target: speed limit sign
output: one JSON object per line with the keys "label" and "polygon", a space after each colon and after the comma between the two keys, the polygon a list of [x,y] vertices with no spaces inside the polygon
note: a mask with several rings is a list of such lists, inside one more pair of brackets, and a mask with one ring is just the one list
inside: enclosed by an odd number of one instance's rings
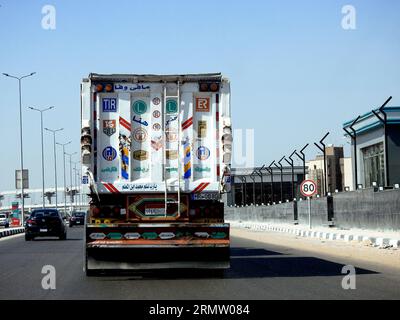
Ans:
{"label": "speed limit sign", "polygon": [[300,191],[302,195],[306,197],[310,197],[316,194],[317,192],[317,184],[312,180],[306,180],[302,182],[300,186]]}

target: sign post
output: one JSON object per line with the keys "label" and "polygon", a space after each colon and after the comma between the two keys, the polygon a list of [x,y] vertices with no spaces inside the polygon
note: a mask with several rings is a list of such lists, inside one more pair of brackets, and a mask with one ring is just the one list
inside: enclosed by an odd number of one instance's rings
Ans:
{"label": "sign post", "polygon": [[311,209],[311,197],[317,193],[317,183],[312,180],[306,180],[301,183],[300,188],[301,194],[306,197],[307,197],[308,205],[309,227],[311,230],[312,226]]}

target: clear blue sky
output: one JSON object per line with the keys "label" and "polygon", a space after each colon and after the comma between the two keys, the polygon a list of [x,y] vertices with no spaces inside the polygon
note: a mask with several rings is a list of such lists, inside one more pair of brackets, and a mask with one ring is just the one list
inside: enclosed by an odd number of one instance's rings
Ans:
{"label": "clear blue sky", "polygon": [[[235,128],[255,128],[256,164],[268,163],[322,137],[328,131],[332,132],[327,143],[345,144],[341,127],[343,122],[380,105],[389,95],[393,95],[392,105],[400,105],[400,0],[299,1],[266,1],[220,1],[210,0],[194,1],[162,0],[130,1],[50,1],[0,0],[0,71],[20,75],[36,71],[38,75],[23,82],[25,167],[30,169],[31,187],[41,188],[39,114],[26,109],[27,106],[42,107],[55,104],[56,110],[45,113],[45,126],[55,128],[64,127],[66,131],[58,136],[60,141],[74,140],[69,152],[79,150],[80,112],[79,86],[81,78],[91,72],[104,73],[159,73],[222,72],[231,79],[233,124]],[[0,161],[0,190],[14,189],[14,170],[19,168],[18,94],[16,81],[0,76],[0,115],[2,127],[2,151]],[[357,10],[357,29],[349,31],[341,29],[342,6],[352,4]],[[42,7],[47,4],[53,4],[57,10],[56,30],[46,31],[41,28]],[[53,186],[53,164],[51,135],[46,134],[46,184]],[[311,145],[307,154],[309,158],[314,157],[318,150]],[[58,150],[60,166],[62,153]]]}

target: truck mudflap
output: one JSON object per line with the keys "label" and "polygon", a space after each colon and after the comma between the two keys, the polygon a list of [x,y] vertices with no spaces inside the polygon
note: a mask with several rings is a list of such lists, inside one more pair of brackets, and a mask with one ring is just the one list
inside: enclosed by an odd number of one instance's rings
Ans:
{"label": "truck mudflap", "polygon": [[106,225],[86,225],[86,271],[95,270],[140,270],[173,268],[216,269],[226,269],[230,267],[230,253],[229,224],[177,224],[128,224]]}

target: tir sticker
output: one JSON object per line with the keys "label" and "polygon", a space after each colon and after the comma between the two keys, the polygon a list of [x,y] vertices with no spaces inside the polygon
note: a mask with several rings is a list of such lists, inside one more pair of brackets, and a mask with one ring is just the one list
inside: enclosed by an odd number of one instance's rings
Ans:
{"label": "tir sticker", "polygon": [[207,122],[205,121],[200,120],[199,122],[198,120],[198,138],[206,138],[207,130]]}
{"label": "tir sticker", "polygon": [[111,136],[116,133],[116,120],[103,120],[103,131],[106,135],[110,137]]}
{"label": "tir sticker", "polygon": [[140,100],[133,102],[132,108],[135,113],[139,115],[146,113],[147,109],[147,105],[144,101]]}
{"label": "tir sticker", "polygon": [[103,112],[117,112],[117,99],[115,98],[103,98],[102,101],[102,108]]}
{"label": "tir sticker", "polygon": [[133,158],[138,161],[144,161],[148,159],[148,152],[144,150],[137,150],[133,152]]}
{"label": "tir sticker", "polygon": [[203,98],[196,98],[196,109],[195,107],[196,112],[209,112],[210,110],[210,98],[206,97],[201,97]]}
{"label": "tir sticker", "polygon": [[117,154],[117,152],[113,147],[109,146],[105,148],[104,149],[102,153],[103,158],[108,161],[112,161],[116,158]]}
{"label": "tir sticker", "polygon": [[198,159],[202,161],[207,160],[210,156],[210,151],[207,147],[203,146],[200,146],[197,150],[196,154]]}
{"label": "tir sticker", "polygon": [[147,134],[148,135],[146,130],[142,128],[138,128],[133,131],[133,136],[134,140],[140,143],[143,142],[145,142],[147,138]]}

